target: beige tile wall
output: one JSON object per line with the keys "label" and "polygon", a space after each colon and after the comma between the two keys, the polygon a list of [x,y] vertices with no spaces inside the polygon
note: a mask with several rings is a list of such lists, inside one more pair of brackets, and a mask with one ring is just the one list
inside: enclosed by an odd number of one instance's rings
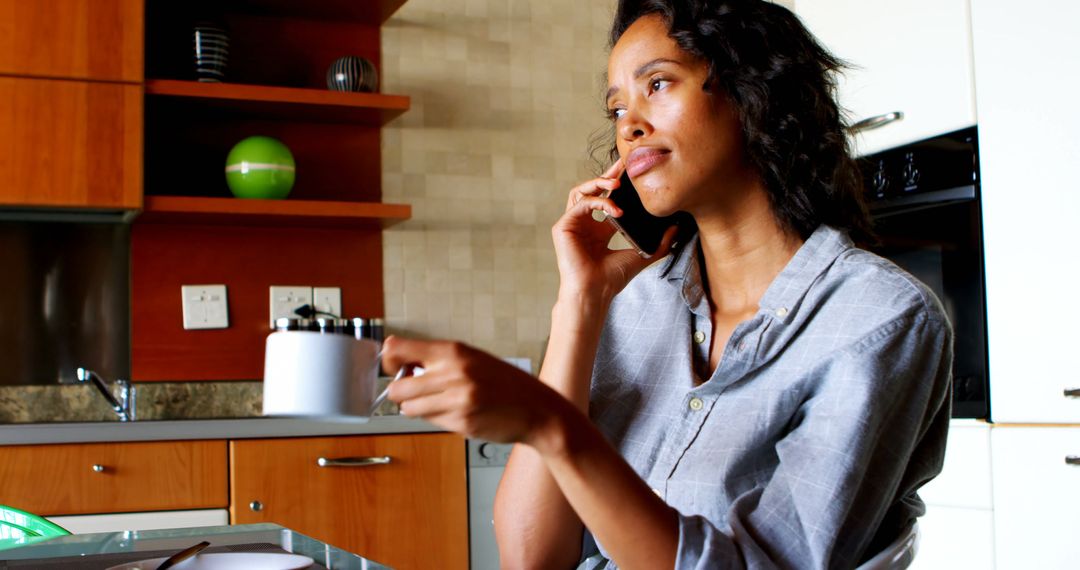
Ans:
{"label": "beige tile wall", "polygon": [[418,337],[461,339],[502,356],[527,356],[538,366],[558,282],[549,229],[563,209],[567,193],[574,184],[593,175],[587,147],[590,134],[607,126],[601,101],[601,75],[606,67],[606,37],[614,4],[611,0],[409,0],[383,28],[383,91],[411,95],[412,110],[383,130],[383,200],[413,205],[413,219],[384,233],[384,260],[387,322],[391,330]]}
{"label": "beige tile wall", "polygon": [[587,149],[590,134],[609,127],[603,116],[601,79],[607,60],[606,38],[615,0],[409,0],[382,29],[382,91],[412,96],[412,110],[383,130],[383,200],[413,205],[413,219],[384,233],[386,312],[389,330],[416,337],[461,339],[502,356],[526,356],[538,367],[558,283],[549,229],[563,209],[567,193],[574,184],[595,174]]}

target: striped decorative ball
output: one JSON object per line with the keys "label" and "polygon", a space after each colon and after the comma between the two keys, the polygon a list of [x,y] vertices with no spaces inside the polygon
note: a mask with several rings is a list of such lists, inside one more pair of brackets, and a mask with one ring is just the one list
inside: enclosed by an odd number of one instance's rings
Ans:
{"label": "striped decorative ball", "polygon": [[226,182],[234,196],[238,198],[271,199],[282,199],[288,196],[295,181],[295,161],[291,152],[287,146],[275,138],[263,136],[253,136],[244,139],[235,145],[228,155],[225,168]]}
{"label": "striped decorative ball", "polygon": [[193,58],[195,70],[198,81],[203,82],[222,82],[225,78],[225,71],[228,63],[229,47],[229,35],[224,26],[212,23],[201,22],[194,26],[193,41]]}
{"label": "striped decorative ball", "polygon": [[329,90],[347,92],[376,92],[378,85],[378,81],[376,69],[373,63],[367,59],[356,56],[345,56],[333,61],[327,72],[327,86]]}

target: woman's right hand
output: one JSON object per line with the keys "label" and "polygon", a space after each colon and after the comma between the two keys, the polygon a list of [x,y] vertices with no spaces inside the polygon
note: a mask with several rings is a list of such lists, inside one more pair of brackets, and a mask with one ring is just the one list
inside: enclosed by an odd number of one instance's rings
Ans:
{"label": "woman's right hand", "polygon": [[[597,221],[593,216],[593,210],[601,210],[605,215],[618,218],[623,212],[612,200],[600,196],[619,187],[624,165],[620,159],[599,177],[579,185],[571,190],[565,212],[552,228],[552,232],[560,276],[560,298],[597,301],[606,304],[638,274],[654,260],[644,258],[632,249],[610,250],[607,246],[616,230],[610,223]],[[676,232],[673,226],[666,233],[655,258],[663,257],[669,251]]]}

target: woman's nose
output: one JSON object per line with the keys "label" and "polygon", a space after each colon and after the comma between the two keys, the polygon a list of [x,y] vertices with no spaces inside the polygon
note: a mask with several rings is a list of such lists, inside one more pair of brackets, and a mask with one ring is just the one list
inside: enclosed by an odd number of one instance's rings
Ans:
{"label": "woman's nose", "polygon": [[627,141],[633,141],[648,135],[653,131],[651,125],[639,110],[632,109],[628,109],[622,118],[618,128],[619,136]]}

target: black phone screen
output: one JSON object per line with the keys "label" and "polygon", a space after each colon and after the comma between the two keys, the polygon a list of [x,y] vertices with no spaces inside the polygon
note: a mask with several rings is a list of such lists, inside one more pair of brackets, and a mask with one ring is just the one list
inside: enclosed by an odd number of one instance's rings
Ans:
{"label": "black phone screen", "polygon": [[607,218],[611,223],[626,237],[637,250],[648,255],[654,254],[659,247],[666,230],[673,225],[679,225],[686,216],[683,212],[664,217],[658,217],[649,213],[642,204],[640,197],[627,174],[623,173],[619,187],[610,193],[609,197],[624,213],[618,218]]}

